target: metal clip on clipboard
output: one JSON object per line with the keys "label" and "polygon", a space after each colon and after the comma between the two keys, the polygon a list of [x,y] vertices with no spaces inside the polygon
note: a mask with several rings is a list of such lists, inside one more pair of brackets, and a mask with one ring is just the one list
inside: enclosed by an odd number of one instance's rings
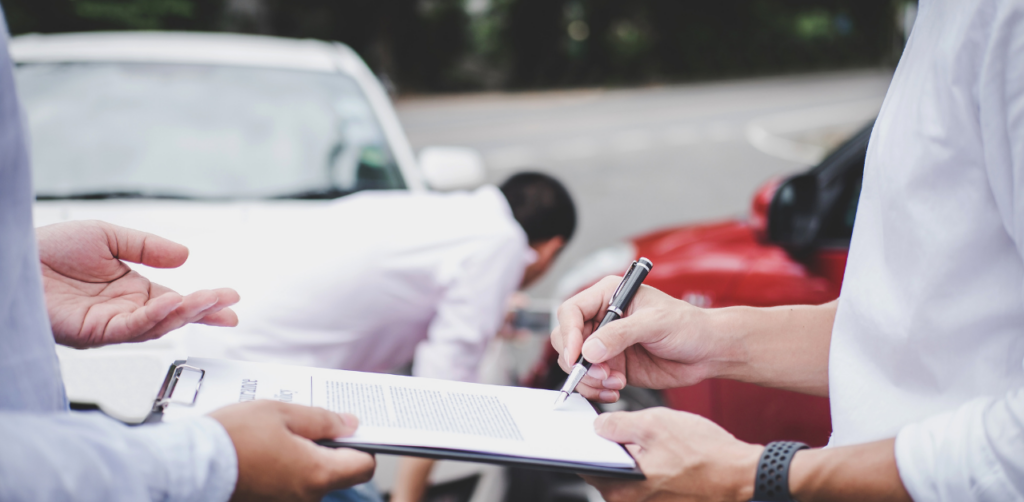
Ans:
{"label": "metal clip on clipboard", "polygon": [[[184,364],[184,361],[178,361],[172,367],[161,388],[153,408],[153,413],[162,413],[167,406],[173,403],[190,406],[194,405],[202,384],[205,374],[205,370]],[[199,372],[199,378],[191,397],[187,399],[173,399],[175,389],[184,371]]]}

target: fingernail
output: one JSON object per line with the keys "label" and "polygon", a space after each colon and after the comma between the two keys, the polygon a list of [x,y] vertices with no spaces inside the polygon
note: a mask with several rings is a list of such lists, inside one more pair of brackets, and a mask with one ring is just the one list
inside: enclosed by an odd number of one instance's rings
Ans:
{"label": "fingernail", "polygon": [[596,365],[594,365],[588,370],[587,375],[595,379],[599,380],[603,380],[608,377],[608,376],[604,369]]}
{"label": "fingernail", "polygon": [[623,382],[617,377],[611,377],[602,381],[602,385],[607,388],[612,389],[620,389],[624,387]]}
{"label": "fingernail", "polygon": [[583,346],[582,351],[586,359],[592,361],[602,361],[608,352],[607,348],[599,338],[590,338]]}
{"label": "fingernail", "polygon": [[618,394],[616,391],[606,390],[599,393],[599,399],[604,402],[613,402],[618,400]]}

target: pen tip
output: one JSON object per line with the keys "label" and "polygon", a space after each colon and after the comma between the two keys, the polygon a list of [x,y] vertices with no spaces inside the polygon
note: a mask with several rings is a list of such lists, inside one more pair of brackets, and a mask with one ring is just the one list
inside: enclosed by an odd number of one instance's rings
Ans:
{"label": "pen tip", "polygon": [[566,401],[568,397],[567,393],[563,391],[562,391],[560,392],[559,392],[554,403],[554,407],[556,408]]}

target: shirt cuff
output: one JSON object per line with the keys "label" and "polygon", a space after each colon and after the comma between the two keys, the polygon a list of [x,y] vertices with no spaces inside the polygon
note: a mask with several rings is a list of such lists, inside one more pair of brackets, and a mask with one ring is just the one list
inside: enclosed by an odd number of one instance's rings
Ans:
{"label": "shirt cuff", "polygon": [[220,423],[208,416],[194,419],[133,428],[131,432],[140,436],[143,443],[149,446],[150,453],[162,461],[155,463],[163,471],[146,477],[157,483],[149,487],[152,500],[164,500],[171,502],[200,500],[215,502],[227,502],[235,490],[238,473],[237,455],[231,438]]}
{"label": "shirt cuff", "polygon": [[895,455],[900,479],[915,502],[936,501],[1020,501],[1020,495],[1009,481],[1001,463],[997,460],[989,442],[985,416],[996,400],[990,397],[972,400],[952,411],[933,416],[923,421],[904,426],[896,436]]}

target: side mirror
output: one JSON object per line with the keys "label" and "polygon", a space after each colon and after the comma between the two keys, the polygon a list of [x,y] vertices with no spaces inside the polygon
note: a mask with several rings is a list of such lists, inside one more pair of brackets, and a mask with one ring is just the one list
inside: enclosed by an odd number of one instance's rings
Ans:
{"label": "side mirror", "polygon": [[419,158],[420,168],[428,185],[432,188],[439,191],[447,191],[473,189],[483,184],[485,180],[485,171],[483,158],[475,149],[463,147],[438,146],[424,148],[420,153]]}
{"label": "side mirror", "polygon": [[818,179],[810,173],[789,178],[780,184],[768,209],[767,233],[769,241],[795,252],[803,251],[813,244],[820,225],[818,214]]}

